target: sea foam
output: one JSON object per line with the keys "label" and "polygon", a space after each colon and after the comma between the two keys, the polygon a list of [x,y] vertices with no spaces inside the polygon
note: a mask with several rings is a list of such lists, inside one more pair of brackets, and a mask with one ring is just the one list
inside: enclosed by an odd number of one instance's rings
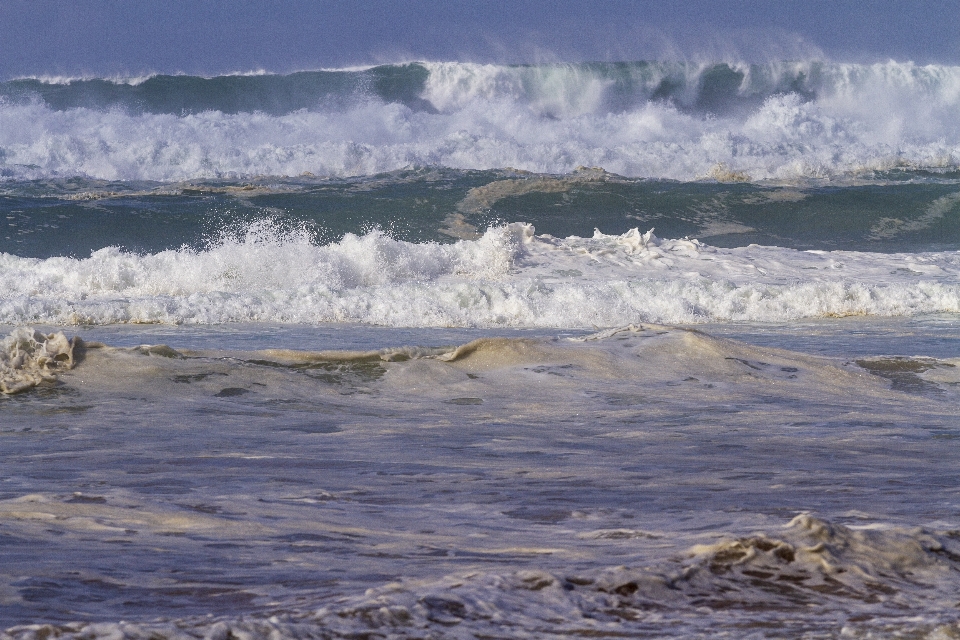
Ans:
{"label": "sea foam", "polygon": [[42,383],[55,381],[59,372],[72,368],[74,361],[74,341],[66,338],[62,332],[47,334],[24,328],[18,328],[8,336],[0,340],[0,394],[15,394],[32,388]]}

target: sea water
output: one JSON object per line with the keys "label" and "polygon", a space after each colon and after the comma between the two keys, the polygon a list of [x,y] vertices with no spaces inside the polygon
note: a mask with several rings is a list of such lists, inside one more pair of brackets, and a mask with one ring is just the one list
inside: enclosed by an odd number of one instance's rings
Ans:
{"label": "sea water", "polygon": [[960,506],[957,495],[960,382],[960,69],[940,66],[798,62],[762,65],[643,63],[516,66],[422,63],[277,75],[26,78],[0,83],[0,470],[0,624],[5,638],[171,637],[954,637],[959,634]]}

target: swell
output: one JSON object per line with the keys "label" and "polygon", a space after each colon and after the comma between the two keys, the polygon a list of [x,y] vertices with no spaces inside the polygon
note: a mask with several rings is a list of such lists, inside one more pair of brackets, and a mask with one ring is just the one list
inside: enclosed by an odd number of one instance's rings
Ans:
{"label": "swell", "polygon": [[758,64],[722,62],[698,63],[640,61],[612,63],[566,63],[531,65],[487,65],[453,62],[382,65],[366,69],[303,71],[290,74],[265,73],[208,77],[160,74],[129,80],[101,78],[22,78],[0,83],[0,103],[40,102],[54,111],[81,108],[101,110],[121,109],[129,112],[182,115],[213,111],[230,114],[260,112],[278,116],[301,110],[331,110],[368,99],[406,104],[416,109],[447,111],[463,109],[471,102],[508,100],[525,105],[551,117],[567,117],[584,113],[615,113],[633,110],[649,102],[666,102],[688,111],[723,115],[755,109],[770,97],[795,94],[805,101],[911,96],[956,104],[960,78],[960,67],[893,62],[868,65],[800,61]]}
{"label": "swell", "polygon": [[157,75],[131,81],[96,78],[55,81],[33,78],[19,79],[0,84],[0,100],[15,104],[39,103],[54,111],[83,108],[105,111],[119,109],[129,113],[186,115],[212,111],[228,114],[259,112],[272,115],[282,115],[300,110],[335,109],[369,99],[406,104],[415,107],[426,106],[419,97],[429,72],[424,66],[417,64],[381,66],[359,71],[341,70],[307,71],[290,74],[227,75],[208,78],[185,75]]}

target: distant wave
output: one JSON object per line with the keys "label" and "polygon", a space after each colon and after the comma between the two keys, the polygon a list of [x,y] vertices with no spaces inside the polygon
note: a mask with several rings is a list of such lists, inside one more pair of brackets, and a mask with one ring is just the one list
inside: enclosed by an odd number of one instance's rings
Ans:
{"label": "distant wave", "polygon": [[669,103],[683,110],[721,115],[758,108],[768,97],[796,94],[806,101],[869,98],[925,98],[957,104],[960,87],[960,67],[891,62],[871,65],[844,64],[809,61],[756,64],[716,63],[707,64],[645,62],[524,65],[488,65],[465,63],[415,63],[337,70],[306,71],[283,75],[259,71],[210,77],[158,74],[132,78],[72,78],[50,77],[23,78],[0,83],[0,95],[6,103],[39,102],[55,110],[79,108],[180,115],[217,111],[227,114],[261,112],[279,116],[304,109],[321,111],[366,99],[407,104],[427,110],[445,112],[459,111],[475,102],[507,100],[526,105],[543,116],[561,117],[630,111],[650,102]]}
{"label": "distant wave", "polygon": [[157,75],[133,81],[102,79],[21,79],[0,83],[0,177],[13,180],[70,176],[116,179],[180,180],[194,178],[230,178],[259,175],[361,175],[425,165],[470,169],[511,167],[545,173],[567,173],[579,165],[598,166],[627,176],[669,179],[776,180],[825,179],[897,168],[955,170],[960,162],[960,67],[896,63],[861,65],[805,61],[759,65],[638,62],[512,66],[459,63],[415,63],[358,69],[204,77]]}
{"label": "distant wave", "polygon": [[100,110],[119,110],[133,114],[162,114],[183,115],[214,111],[226,114],[261,112],[272,115],[283,115],[302,110],[331,110],[368,99],[417,105],[424,101],[419,97],[430,71],[421,64],[379,66],[367,69],[311,71],[283,75],[255,72],[218,76],[210,78],[186,75],[155,75],[126,79],[82,78],[23,78],[0,84],[0,98],[12,104],[39,103],[57,111],[81,108]]}

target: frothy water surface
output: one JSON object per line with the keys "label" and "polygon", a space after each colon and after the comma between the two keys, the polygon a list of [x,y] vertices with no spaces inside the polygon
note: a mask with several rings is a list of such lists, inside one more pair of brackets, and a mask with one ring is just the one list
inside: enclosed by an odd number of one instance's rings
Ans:
{"label": "frothy water surface", "polygon": [[[955,522],[943,511],[954,473],[949,452],[955,437],[956,360],[930,358],[902,368],[924,384],[902,389],[864,362],[818,357],[710,337],[698,332],[648,325],[565,338],[493,337],[458,345],[357,350],[178,350],[167,347],[110,347],[78,341],[74,368],[59,374],[60,384],[1,399],[7,420],[2,434],[14,452],[0,506],[7,532],[6,622],[11,625],[28,616],[52,622],[137,620],[137,625],[66,626],[60,634],[210,633],[215,623],[241,632],[348,636],[355,633],[422,634],[451,625],[470,633],[593,635],[598,631],[639,634],[667,624],[679,637],[790,618],[798,629],[932,628],[951,621],[944,604],[955,596]],[[9,630],[15,638],[48,633],[37,627]]]}

